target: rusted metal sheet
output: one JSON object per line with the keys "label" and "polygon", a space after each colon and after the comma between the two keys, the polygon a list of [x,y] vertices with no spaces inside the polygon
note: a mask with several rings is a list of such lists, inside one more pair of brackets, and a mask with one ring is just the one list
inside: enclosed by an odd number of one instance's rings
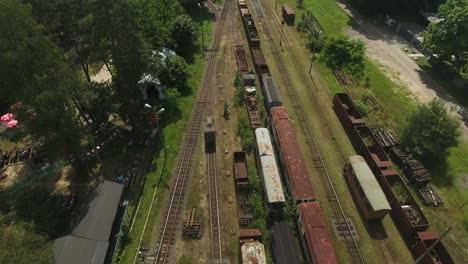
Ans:
{"label": "rusted metal sheet", "polygon": [[326,227],[324,218],[318,202],[308,202],[299,204],[299,215],[298,224],[302,240],[308,263],[322,263],[331,264],[338,263],[335,252]]}
{"label": "rusted metal sheet", "polygon": [[239,239],[240,241],[253,239],[261,241],[262,239],[262,234],[260,230],[258,229],[240,229],[239,232]]}
{"label": "rusted metal sheet", "polygon": [[282,107],[273,107],[271,110],[273,135],[280,148],[278,152],[281,167],[289,189],[296,202],[314,201],[315,195],[303,157],[300,151],[296,136],[287,112],[286,108]]}

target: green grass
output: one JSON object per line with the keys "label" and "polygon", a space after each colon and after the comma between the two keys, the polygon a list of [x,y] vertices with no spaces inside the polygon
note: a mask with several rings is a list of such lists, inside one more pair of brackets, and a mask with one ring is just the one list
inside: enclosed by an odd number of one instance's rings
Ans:
{"label": "green grass", "polygon": [[[458,146],[450,149],[447,157],[446,164],[438,164],[429,168],[434,179],[432,183],[437,189],[445,201],[444,206],[435,208],[424,206],[422,208],[430,223],[430,230],[435,230],[440,234],[451,224],[456,224],[456,229],[444,239],[444,243],[449,249],[456,263],[462,263],[467,252],[466,246],[468,242],[468,204],[461,208],[468,200],[468,184],[466,179],[468,174],[468,142],[464,141]],[[364,81],[366,76],[370,79],[370,88],[366,88],[359,82],[355,86],[346,89],[339,84],[330,69],[319,60],[315,62],[314,68],[321,80],[328,86],[330,94],[347,91],[356,99],[364,95],[372,95],[384,111],[374,109],[366,119],[367,124],[381,124],[397,132],[401,129],[409,113],[416,108],[416,103],[412,96],[405,87],[390,80],[385,73],[386,69],[369,60],[364,63],[366,67]],[[319,20],[328,34],[342,33],[349,23],[346,14],[336,5],[335,1],[323,0],[305,1],[304,10],[310,8]],[[323,145],[319,142],[320,147],[326,158],[334,153],[328,153],[328,147]],[[389,240],[395,239],[400,234],[390,229]],[[342,189],[341,181],[335,180],[335,184],[340,193],[347,191]],[[462,96],[467,96],[466,92],[462,95],[453,95],[467,103],[468,101]],[[281,3],[287,2],[294,7],[296,2],[292,0],[281,1]],[[395,248],[393,252],[401,252],[406,249]],[[295,9],[299,17],[303,10]],[[421,65],[426,64],[424,60],[420,60]],[[392,222],[387,217],[384,222]],[[404,245],[399,242],[393,245]],[[322,190],[316,190],[319,195]],[[415,196],[415,189],[411,188]],[[366,256],[372,252],[365,252]],[[328,10],[323,11],[321,7]],[[319,185],[315,180],[314,184]],[[419,203],[419,198],[415,197]]]}
{"label": "green grass", "polygon": [[[162,202],[166,188],[164,188],[172,173],[183,136],[184,126],[190,117],[192,110],[194,101],[202,76],[205,63],[204,59],[197,53],[193,63],[189,65],[192,75],[188,81],[189,86],[193,92],[190,96],[184,97],[179,100],[179,105],[182,115],[181,119],[171,123],[164,127],[163,132],[164,140],[167,150],[167,162],[165,170],[162,176],[162,185],[157,194],[156,197],[142,241],[142,246],[149,245],[153,235],[153,227],[157,224],[159,210],[162,205]],[[148,173],[141,200],[141,204],[132,231],[129,235],[129,240],[120,258],[120,263],[133,263],[139,240],[143,231],[143,228],[152,199],[154,189],[159,183],[160,168],[163,163],[164,157],[163,150],[155,155],[153,163],[156,164],[156,169]],[[204,26],[206,43],[210,43],[211,39],[211,35],[212,23],[205,23]],[[130,201],[129,214],[132,214],[138,203],[138,196],[134,200]],[[197,42],[201,45],[201,35]]]}
{"label": "green grass", "polygon": [[[296,0],[278,0],[278,10],[280,10],[282,4],[286,3],[290,5],[295,10],[296,14],[296,24],[298,22],[303,14],[310,10],[314,16],[318,19],[322,26],[325,34],[336,34],[343,33],[344,29],[347,27],[350,20],[348,16],[342,10],[337,4],[335,0],[305,0],[302,8],[296,8]],[[270,0],[270,4],[274,7],[274,1]]]}

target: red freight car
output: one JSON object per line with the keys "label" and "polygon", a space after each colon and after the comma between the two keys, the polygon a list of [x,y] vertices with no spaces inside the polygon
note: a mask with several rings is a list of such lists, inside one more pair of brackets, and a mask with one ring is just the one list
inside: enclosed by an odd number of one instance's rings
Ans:
{"label": "red freight car", "polygon": [[413,234],[427,230],[429,224],[425,216],[401,178],[395,170],[382,170],[382,177],[378,178],[384,192],[392,208],[391,214],[392,214],[395,223],[405,236],[409,236]]}
{"label": "red freight car", "polygon": [[246,153],[244,152],[234,152],[233,155],[233,166],[234,178],[236,190],[246,190],[248,187],[249,182],[248,181],[248,175],[247,164]]}
{"label": "red freight car", "polygon": [[[439,239],[437,233],[432,231],[426,232],[419,232],[416,234],[416,238],[415,242],[411,245],[411,250],[415,258],[416,259],[420,257],[431,245]],[[454,262],[447,250],[440,240],[433,249],[423,257],[420,263],[423,264],[453,264]]]}
{"label": "red freight car", "polygon": [[350,97],[347,93],[337,93],[333,99],[333,107],[342,125],[347,133],[350,134],[352,130],[355,126],[360,126],[365,124],[365,121],[363,117],[357,109]]}
{"label": "red freight car", "polygon": [[278,154],[281,168],[287,184],[289,191],[297,203],[310,201],[314,201],[315,194],[301,153],[299,147],[293,127],[289,119],[286,108],[282,107],[273,107],[271,110],[273,135],[276,145],[279,149]]}
{"label": "red freight car", "polygon": [[293,26],[295,21],[295,13],[292,7],[286,4],[282,6],[282,15],[283,19],[289,26]]}
{"label": "red freight car", "polygon": [[297,222],[301,240],[306,254],[307,263],[333,264],[338,263],[336,257],[325,223],[324,217],[320,210],[320,206],[318,202],[307,202],[299,205],[299,217]]}
{"label": "red freight car", "polygon": [[381,170],[389,169],[392,165],[391,161],[385,152],[382,148],[378,143],[375,137],[371,131],[368,126],[358,126],[353,128],[351,135],[351,140],[357,152],[364,158],[375,175],[379,176]]}

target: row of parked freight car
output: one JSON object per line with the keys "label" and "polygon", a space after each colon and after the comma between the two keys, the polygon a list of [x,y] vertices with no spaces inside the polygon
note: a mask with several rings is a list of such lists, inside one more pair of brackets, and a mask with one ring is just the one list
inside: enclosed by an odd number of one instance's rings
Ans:
{"label": "row of parked freight car", "polygon": [[[422,211],[396,170],[393,169],[391,161],[383,147],[379,142],[370,128],[366,126],[364,118],[359,112],[348,94],[344,93],[339,93],[334,96],[333,103],[333,107],[342,125],[350,138],[353,145],[357,152],[365,159],[385,194],[390,204],[392,216],[396,225],[407,242],[411,251],[415,258],[420,257],[432,243],[438,239],[436,232],[426,232],[429,226],[429,223]],[[440,241],[422,260],[420,263],[454,263],[443,244]],[[365,211],[365,205],[360,205],[362,211]]]}
{"label": "row of parked freight car", "polygon": [[[298,215],[296,221],[307,263],[338,263],[325,223],[325,219],[321,211],[319,203],[315,201],[315,194],[304,160],[300,151],[298,142],[286,108],[282,104],[276,83],[272,77],[261,48],[259,35],[253,17],[250,13],[245,0],[239,0],[239,10],[249,45],[254,67],[258,77],[264,98],[265,107],[271,118],[271,134],[269,128],[250,126],[254,129],[256,146],[256,160],[263,182],[265,197],[270,217],[275,218],[275,214],[279,211],[286,201],[285,189],[290,195],[297,207]],[[284,255],[291,252],[289,244],[283,243],[278,239],[279,243],[274,243],[273,253],[275,258],[275,263],[299,263],[299,256],[292,254],[287,257]],[[238,61],[239,70],[244,72],[246,63]],[[284,189],[282,182],[286,182]]]}

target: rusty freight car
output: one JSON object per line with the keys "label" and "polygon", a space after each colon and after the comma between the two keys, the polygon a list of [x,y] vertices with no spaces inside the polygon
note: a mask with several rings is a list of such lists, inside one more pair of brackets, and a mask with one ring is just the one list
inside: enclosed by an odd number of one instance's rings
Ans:
{"label": "rusty freight car", "polygon": [[248,173],[247,164],[246,153],[242,151],[238,151],[240,152],[234,152],[233,155],[233,165],[234,179],[236,190],[243,190],[248,188]]}
{"label": "rusty freight car", "polygon": [[333,264],[338,263],[334,249],[328,233],[323,214],[321,212],[320,206],[318,202],[307,202],[299,205],[299,215],[297,224],[298,226],[300,236],[306,257],[306,263]]}
{"label": "rusty freight car", "polygon": [[263,74],[270,74],[269,68],[267,64],[262,51],[261,48],[257,47],[251,47],[251,54],[255,69],[258,75],[260,76]]}
{"label": "rusty freight car", "polygon": [[314,201],[315,195],[303,157],[298,144],[294,129],[288,115],[286,108],[282,107],[273,107],[271,110],[271,125],[279,159],[279,163],[283,173],[288,189],[296,203]]}
{"label": "rusty freight car", "polygon": [[[432,250],[423,257],[419,263],[424,264],[453,264],[454,262],[449,253],[442,242],[443,241],[439,241]],[[414,242],[411,247],[411,250],[415,259],[419,258],[431,245],[439,239],[438,233],[431,231],[425,232],[419,232],[416,234],[416,238]]]}
{"label": "rusty freight car", "polygon": [[347,93],[337,93],[333,99],[333,108],[339,119],[346,132],[347,132],[349,135],[354,127],[364,125],[365,121],[363,117],[357,109],[350,97]]}
{"label": "rusty freight car", "polygon": [[404,235],[408,237],[419,232],[425,231],[429,226],[428,221],[401,178],[395,170],[384,170],[381,177],[378,178],[384,192],[392,208],[391,213],[395,223]]}
{"label": "rusty freight car", "polygon": [[238,69],[241,74],[245,74],[248,73],[249,69],[248,70],[248,65],[245,54],[245,51],[242,45],[237,45],[236,48],[235,54],[236,58],[236,62],[237,66]]}
{"label": "rusty freight car", "polygon": [[292,26],[294,25],[295,19],[295,13],[292,7],[286,4],[285,3],[282,7],[282,15],[283,19],[286,23],[287,25]]}
{"label": "rusty freight car", "polygon": [[366,126],[358,126],[354,127],[351,133],[351,140],[353,145],[358,153],[363,156],[375,175],[378,177],[381,173],[379,171],[384,170],[391,168],[392,164],[389,158],[385,152],[379,144],[369,128]]}
{"label": "rusty freight car", "polygon": [[260,43],[260,40],[259,35],[252,16],[251,14],[243,14],[242,20],[243,20],[244,27],[246,34],[247,39],[250,46],[251,47],[259,47]]}

